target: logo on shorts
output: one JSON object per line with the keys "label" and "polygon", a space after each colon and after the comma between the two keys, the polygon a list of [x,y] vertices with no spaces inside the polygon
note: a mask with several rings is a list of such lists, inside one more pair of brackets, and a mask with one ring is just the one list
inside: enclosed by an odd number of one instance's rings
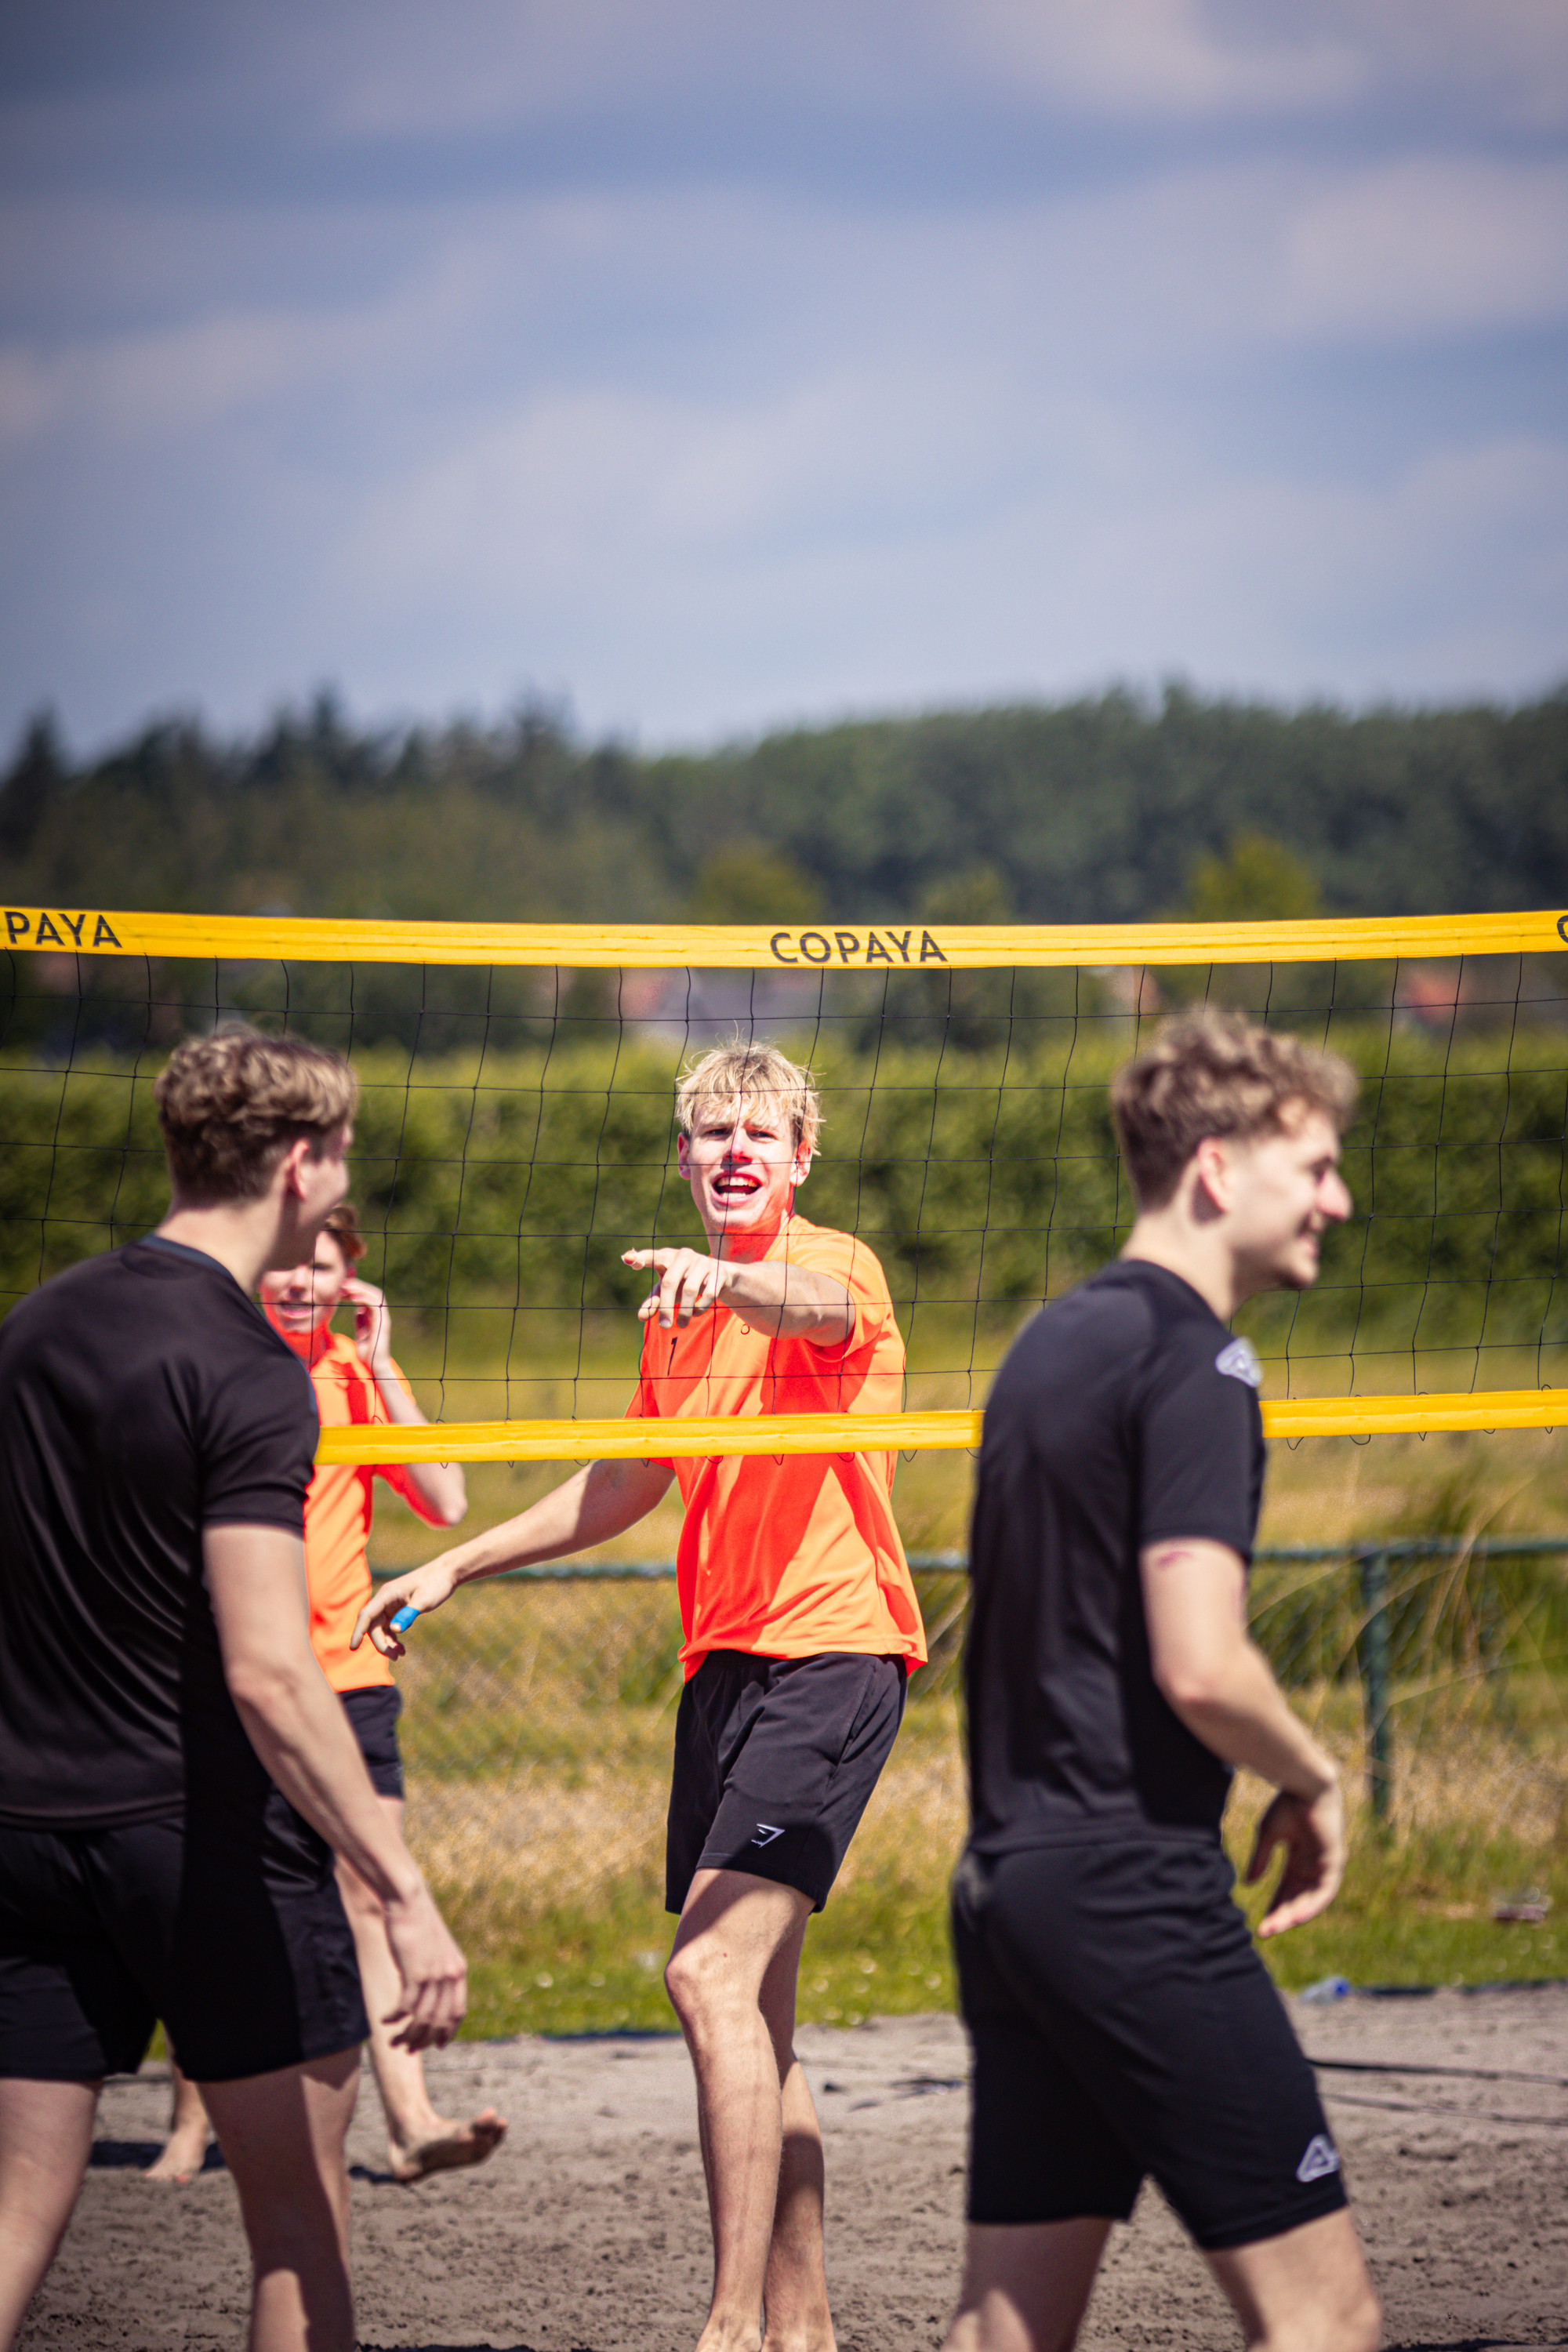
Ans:
{"label": "logo on shorts", "polygon": [[1337,2172],[1341,2168],[1341,2157],[1326,2135],[1319,2134],[1312,2137],[1296,2168],[1295,2178],[1305,2185]]}
{"label": "logo on shorts", "polygon": [[1263,1378],[1262,1367],[1251,1342],[1244,1337],[1231,1340],[1215,1357],[1215,1369],[1222,1374],[1240,1381],[1256,1390],[1261,1388]]}
{"label": "logo on shorts", "polygon": [[766,1846],[784,1834],[783,1825],[777,1826],[760,1822],[749,1843],[754,1846]]}

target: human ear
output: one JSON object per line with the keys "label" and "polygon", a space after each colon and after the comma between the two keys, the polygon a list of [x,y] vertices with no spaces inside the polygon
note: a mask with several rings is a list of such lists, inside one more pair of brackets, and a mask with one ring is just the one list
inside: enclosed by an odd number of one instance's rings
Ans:
{"label": "human ear", "polygon": [[689,1138],[683,1134],[677,1137],[677,1155],[678,1171],[680,1177],[689,1182],[691,1178],[690,1153],[690,1142]]}
{"label": "human ear", "polygon": [[302,1191],[300,1171],[310,1149],[310,1138],[303,1136],[295,1138],[282,1158],[283,1190],[286,1197],[300,1197]]}
{"label": "human ear", "polygon": [[1216,1136],[1201,1139],[1194,1154],[1195,1171],[1199,1182],[1214,1207],[1222,1213],[1231,1208],[1234,1192],[1234,1167],[1231,1153],[1225,1139]]}

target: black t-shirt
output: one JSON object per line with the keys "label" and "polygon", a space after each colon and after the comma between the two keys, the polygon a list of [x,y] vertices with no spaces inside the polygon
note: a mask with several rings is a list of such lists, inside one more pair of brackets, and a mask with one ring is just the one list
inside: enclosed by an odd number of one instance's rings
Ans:
{"label": "black t-shirt", "polygon": [[1183,1279],[1145,1261],[1118,1261],[1040,1313],[1017,1339],[998,1372],[986,1407],[971,1551],[973,1596],[964,1659],[973,1846],[988,1853],[1105,1836],[1217,1832],[1231,1773],[1183,1724],[1156,1687],[1152,1672],[1139,1568],[1140,1549],[1163,1538],[1208,1538],[1250,1559],[1262,1492],[1264,1456],[1257,1358]]}
{"label": "black t-shirt", "polygon": [[153,1237],[76,1266],[18,1304],[0,1329],[0,1821],[52,1828],[110,1826],[199,1806],[257,1821],[271,1787],[229,1697],[203,1571],[202,1530],[221,1523],[273,1526],[300,1537],[319,1423],[310,1374],[226,1269],[205,1254]]}

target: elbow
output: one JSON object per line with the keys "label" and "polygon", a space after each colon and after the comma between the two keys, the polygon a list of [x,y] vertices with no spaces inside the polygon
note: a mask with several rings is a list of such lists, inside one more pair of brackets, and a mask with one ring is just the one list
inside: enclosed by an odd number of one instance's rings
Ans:
{"label": "elbow", "polygon": [[224,1675],[231,1698],[241,1714],[268,1720],[288,1705],[296,1694],[299,1677],[295,1667],[279,1661],[242,1657],[226,1663]]}
{"label": "elbow", "polygon": [[457,1528],[466,1517],[468,1505],[466,1496],[460,1496],[445,1502],[437,1508],[436,1523],[446,1528]]}
{"label": "elbow", "polygon": [[1157,1687],[1173,1712],[1184,1719],[1194,1715],[1204,1715],[1214,1707],[1221,1698],[1224,1677],[1217,1662],[1198,1658],[1185,1658],[1163,1665],[1155,1664],[1153,1677]]}

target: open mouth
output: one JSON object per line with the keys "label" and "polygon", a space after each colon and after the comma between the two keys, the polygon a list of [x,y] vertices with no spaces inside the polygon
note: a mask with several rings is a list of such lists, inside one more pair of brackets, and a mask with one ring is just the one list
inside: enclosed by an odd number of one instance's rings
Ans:
{"label": "open mouth", "polygon": [[735,1172],[723,1175],[715,1180],[713,1189],[716,1198],[743,1202],[763,1189],[761,1180],[743,1173]]}

